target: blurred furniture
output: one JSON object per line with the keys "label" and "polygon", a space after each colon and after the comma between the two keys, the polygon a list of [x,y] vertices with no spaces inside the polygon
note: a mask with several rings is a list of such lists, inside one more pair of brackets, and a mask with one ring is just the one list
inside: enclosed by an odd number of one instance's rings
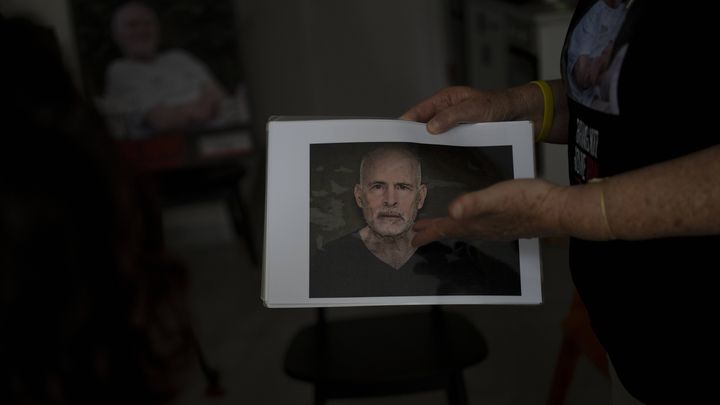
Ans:
{"label": "blurred furniture", "polygon": [[[245,128],[227,128],[220,131],[209,131],[197,133],[183,133],[159,134],[147,138],[117,141],[121,156],[128,162],[138,178],[138,182],[156,197],[159,212],[160,208],[212,200],[224,200],[228,209],[234,230],[245,242],[254,266],[260,264],[250,220],[250,211],[242,194],[242,183],[248,170],[248,158],[253,155],[254,149],[250,130]],[[161,211],[155,221],[161,226]]]}
{"label": "blurred furniture", "polygon": [[465,0],[467,65],[469,84],[474,87],[489,89],[503,88],[522,84],[532,80],[541,79],[548,80],[560,78],[560,58],[565,36],[574,8],[574,2],[567,0],[543,1],[493,0]]}
{"label": "blurred furniture", "polygon": [[[565,36],[571,19],[576,0],[464,0],[466,50],[465,54],[468,85],[482,89],[498,89],[517,85],[538,79],[551,80],[560,78],[560,59]],[[538,175],[553,182],[560,184],[568,184],[567,153],[566,146],[545,143],[537,145],[536,162]]]}
{"label": "blurred furniture", "polygon": [[609,376],[607,354],[595,336],[592,330],[586,309],[576,291],[573,297],[571,306],[562,323],[563,337],[556,361],[556,364],[548,396],[545,405],[564,405],[578,361],[584,354],[604,375]]}
{"label": "blurred furniture", "polygon": [[325,404],[328,399],[383,396],[405,394],[434,390],[445,390],[449,404],[454,405],[468,404],[463,374],[463,370],[486,359],[488,349],[484,337],[472,323],[460,314],[443,310],[438,306],[431,306],[430,310],[418,312],[330,320],[326,319],[325,308],[317,309],[317,321],[299,330],[292,339],[285,354],[284,369],[287,375],[314,385],[314,401],[316,405]]}

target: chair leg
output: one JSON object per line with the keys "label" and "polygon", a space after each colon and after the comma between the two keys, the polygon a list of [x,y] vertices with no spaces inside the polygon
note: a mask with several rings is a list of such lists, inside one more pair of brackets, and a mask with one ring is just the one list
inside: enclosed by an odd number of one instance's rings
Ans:
{"label": "chair leg", "polygon": [[450,379],[448,387],[446,388],[446,392],[449,405],[467,405],[468,403],[466,388],[463,375],[461,371],[453,373]]}
{"label": "chair leg", "polygon": [[546,401],[546,405],[563,405],[565,401],[580,354],[580,349],[567,337],[563,339],[557,359],[549,393]]}
{"label": "chair leg", "polygon": [[327,399],[325,394],[323,388],[315,384],[314,389],[314,405],[325,405]]}

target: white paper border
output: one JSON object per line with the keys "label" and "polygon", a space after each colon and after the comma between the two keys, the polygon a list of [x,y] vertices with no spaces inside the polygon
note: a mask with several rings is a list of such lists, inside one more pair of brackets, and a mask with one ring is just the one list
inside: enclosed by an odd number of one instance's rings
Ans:
{"label": "white paper border", "polygon": [[532,123],[528,121],[470,124],[461,125],[441,135],[431,135],[426,131],[425,124],[391,119],[320,119],[322,120],[272,121],[268,122],[268,145],[265,234],[263,269],[262,298],[266,306],[273,308],[290,307],[368,306],[377,305],[470,304],[538,304],[542,302],[541,285],[541,268],[539,242],[537,238],[519,240],[521,296],[471,295],[330,298],[309,298],[309,266],[310,144],[322,143],[373,142],[410,142],[414,143],[457,146],[512,146],[514,178],[534,178],[535,174]]}

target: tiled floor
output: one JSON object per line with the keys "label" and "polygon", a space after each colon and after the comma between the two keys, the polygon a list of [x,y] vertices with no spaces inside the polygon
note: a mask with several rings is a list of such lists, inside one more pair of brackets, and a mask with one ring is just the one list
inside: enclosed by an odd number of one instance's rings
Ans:
{"label": "tiled floor", "polygon": [[[185,260],[190,270],[190,302],[197,331],[208,362],[219,371],[224,392],[221,396],[206,396],[204,382],[199,369],[191,370],[188,383],[176,403],[180,405],[193,404],[312,404],[312,390],[309,385],[291,379],[282,373],[283,352],[293,333],[302,325],[314,319],[313,309],[266,309],[260,299],[261,271],[249,263],[244,244],[234,235],[224,206],[219,201],[168,209],[165,214],[165,227],[170,249]],[[467,370],[465,374],[470,405],[535,405],[545,403],[560,341],[560,322],[570,303],[572,288],[566,264],[566,247],[561,243],[543,242],[543,284],[544,304],[537,306],[458,306],[453,308],[471,318],[487,337],[490,355],[484,362]],[[610,399],[608,381],[587,360],[581,359],[568,394],[567,405],[608,404]],[[442,391],[423,394],[358,400],[335,400],[330,403],[342,404],[413,405],[446,404]],[[396,308],[350,309],[355,312],[406,309]]]}

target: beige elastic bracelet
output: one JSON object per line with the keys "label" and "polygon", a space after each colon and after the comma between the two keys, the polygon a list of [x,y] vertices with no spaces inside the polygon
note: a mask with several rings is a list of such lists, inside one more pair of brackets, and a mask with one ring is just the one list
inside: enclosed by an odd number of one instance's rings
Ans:
{"label": "beige elastic bracelet", "polygon": [[[616,239],[612,230],[609,224],[606,207],[604,191],[604,188],[602,184],[599,184],[600,194],[600,206],[602,215],[606,230],[610,240]],[[606,178],[594,178],[587,181],[590,183],[599,183],[603,182]]]}

